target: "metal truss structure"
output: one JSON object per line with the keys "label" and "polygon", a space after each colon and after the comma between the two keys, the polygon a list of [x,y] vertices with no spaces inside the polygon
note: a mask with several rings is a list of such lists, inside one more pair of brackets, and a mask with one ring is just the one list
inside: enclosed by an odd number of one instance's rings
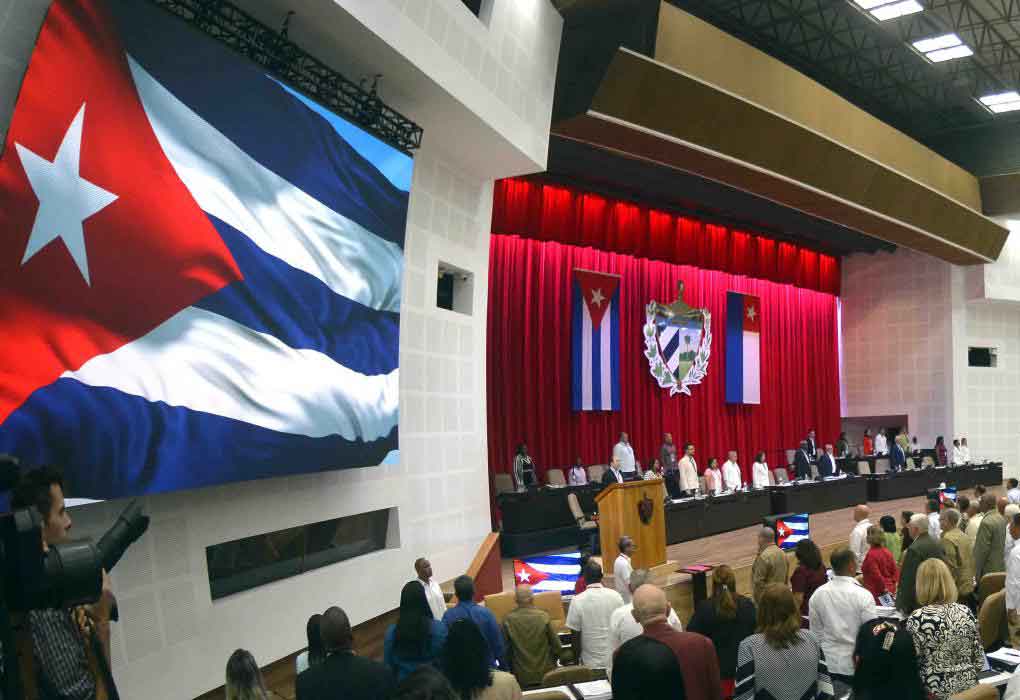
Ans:
{"label": "metal truss structure", "polygon": [[150,0],[153,4],[166,10],[211,37],[251,60],[286,83],[324,106],[409,155],[421,146],[423,128],[386,105],[377,95],[374,84],[368,89],[359,86],[306,52],[288,39],[289,14],[280,30],[273,30],[225,0]]}
{"label": "metal truss structure", "polygon": [[[858,106],[938,151],[942,140],[959,138],[963,131],[978,139],[980,131],[1014,123],[1020,128],[1020,115],[993,115],[975,101],[978,96],[1020,89],[1020,0],[919,0],[925,8],[923,12],[880,23],[848,0],[668,0],[674,4],[801,71]],[[972,56],[933,65],[910,46],[913,41],[954,32],[975,52]]]}

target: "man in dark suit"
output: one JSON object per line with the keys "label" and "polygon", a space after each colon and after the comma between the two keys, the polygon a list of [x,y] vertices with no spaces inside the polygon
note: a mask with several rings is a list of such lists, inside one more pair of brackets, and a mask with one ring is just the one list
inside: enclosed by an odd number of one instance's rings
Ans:
{"label": "man in dark suit", "polygon": [[833,451],[833,445],[827,444],[824,452],[819,459],[818,464],[818,470],[821,477],[829,477],[836,476],[839,471]]}
{"label": "man in dark suit", "polygon": [[601,483],[601,488],[604,489],[613,484],[618,483],[623,483],[625,479],[620,469],[620,461],[615,455],[611,459],[610,466],[603,475]]}
{"label": "man in dark suit", "polygon": [[384,700],[390,697],[396,685],[392,672],[383,664],[354,654],[351,626],[347,615],[339,607],[331,607],[324,613],[320,625],[320,633],[327,656],[322,663],[309,668],[298,675],[295,683],[297,700]]}
{"label": "man in dark suit", "polygon": [[807,452],[808,446],[808,441],[801,441],[800,448],[796,451],[794,460],[795,470],[797,480],[811,479],[812,475],[810,467],[810,460]]}
{"label": "man in dark suit", "polygon": [[892,472],[900,472],[906,467],[906,456],[902,447],[897,441],[894,441],[890,449],[890,468]]}
{"label": "man in dark suit", "polygon": [[903,560],[896,598],[896,608],[901,611],[904,615],[908,615],[917,608],[916,591],[916,575],[919,565],[924,561],[931,558],[945,559],[943,545],[930,535],[930,524],[928,516],[922,513],[916,513],[911,518],[908,524],[910,535],[914,538],[913,542],[903,555]]}
{"label": "man in dark suit", "polygon": [[815,434],[815,430],[810,429],[804,442],[806,443],[805,451],[809,461],[814,462],[818,456],[818,452]]}

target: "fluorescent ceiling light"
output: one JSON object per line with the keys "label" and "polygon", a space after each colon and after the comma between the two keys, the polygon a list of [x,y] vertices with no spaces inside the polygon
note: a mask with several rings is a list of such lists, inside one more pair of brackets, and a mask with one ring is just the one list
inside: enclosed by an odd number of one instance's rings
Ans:
{"label": "fluorescent ceiling light", "polygon": [[925,56],[931,61],[936,63],[954,59],[961,58],[973,55],[972,49],[965,45],[961,45],[926,53]]}
{"label": "fluorescent ceiling light", "polygon": [[926,54],[933,51],[957,46],[963,43],[960,37],[954,33],[921,40],[913,42],[914,48],[921,52]]}
{"label": "fluorescent ceiling light", "polygon": [[888,4],[894,0],[853,0],[855,4],[862,8],[866,10],[870,10],[881,5]]}
{"label": "fluorescent ceiling light", "polygon": [[880,6],[870,11],[871,15],[880,21],[886,21],[894,19],[923,11],[923,6],[915,0],[902,0],[904,1]]}
{"label": "fluorescent ceiling light", "polygon": [[1020,100],[1011,102],[1001,103],[989,106],[989,108],[992,112],[997,114],[1000,113],[1016,111],[1020,110]]}
{"label": "fluorescent ceiling light", "polygon": [[1002,93],[987,95],[979,98],[980,102],[987,106],[991,106],[1011,102],[1020,101],[1020,94],[1016,91],[1011,91]]}

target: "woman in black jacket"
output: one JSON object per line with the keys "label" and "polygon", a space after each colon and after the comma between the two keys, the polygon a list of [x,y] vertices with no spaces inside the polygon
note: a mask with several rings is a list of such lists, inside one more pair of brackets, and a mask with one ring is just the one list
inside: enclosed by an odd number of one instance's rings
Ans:
{"label": "woman in black jacket", "polygon": [[687,627],[688,631],[704,635],[712,641],[717,653],[722,681],[722,694],[724,698],[733,697],[738,648],[743,639],[755,633],[756,615],[754,604],[749,598],[737,595],[735,577],[731,567],[723,565],[713,570],[712,581],[712,595],[710,599],[699,603]]}

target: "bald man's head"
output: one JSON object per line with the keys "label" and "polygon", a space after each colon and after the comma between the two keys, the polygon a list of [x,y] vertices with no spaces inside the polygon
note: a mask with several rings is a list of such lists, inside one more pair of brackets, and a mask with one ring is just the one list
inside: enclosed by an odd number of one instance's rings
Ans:
{"label": "bald man's head", "polygon": [[1000,514],[1003,514],[1005,509],[1009,502],[1007,497],[1001,495],[997,500],[997,508]]}
{"label": "bald man's head", "polygon": [[658,622],[664,622],[667,618],[669,611],[669,604],[665,594],[659,587],[649,584],[644,584],[636,589],[633,594],[633,618],[645,627]]}
{"label": "bald man's head", "polygon": [[870,516],[870,508],[866,505],[862,505],[855,506],[854,514],[854,518],[855,522],[859,522],[866,519]]}
{"label": "bald man's head", "polygon": [[342,609],[334,606],[326,610],[322,617],[320,624],[320,634],[325,650],[330,652],[351,650],[352,644],[352,631],[348,617]]}
{"label": "bald man's head", "polygon": [[527,607],[532,605],[534,596],[530,585],[524,584],[525,585],[520,585],[516,588],[515,595],[516,602],[519,607]]}

